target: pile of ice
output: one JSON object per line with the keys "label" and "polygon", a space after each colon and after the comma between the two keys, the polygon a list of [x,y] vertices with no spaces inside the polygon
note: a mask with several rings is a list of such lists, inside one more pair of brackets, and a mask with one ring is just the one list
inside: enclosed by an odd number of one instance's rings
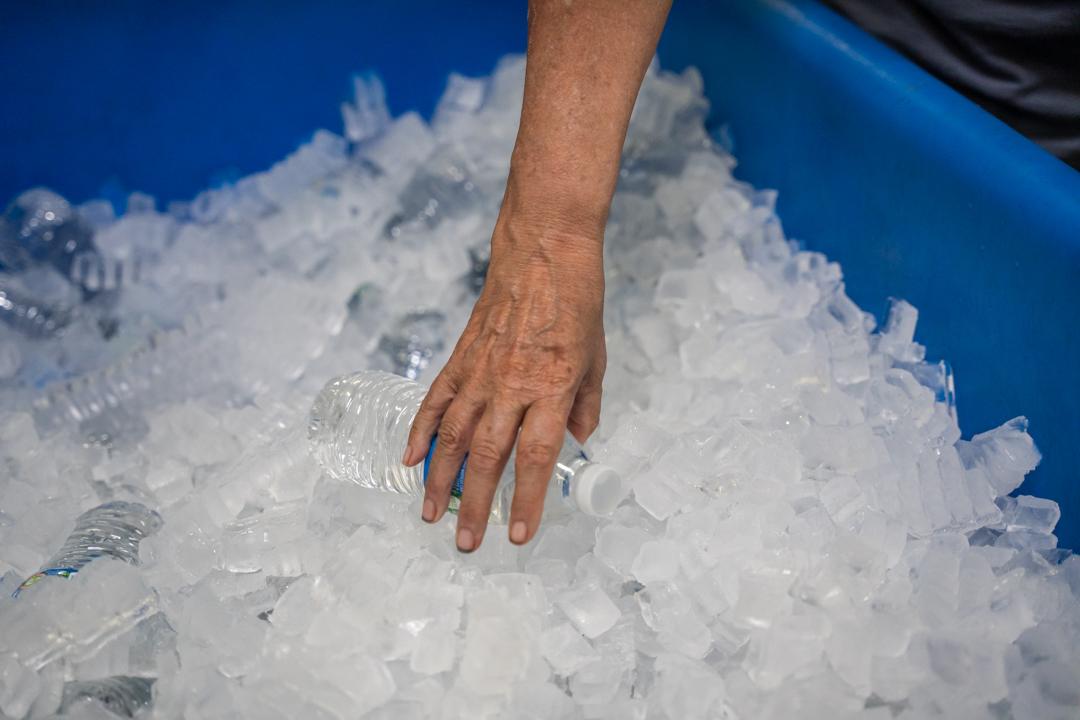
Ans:
{"label": "pile of ice", "polygon": [[[451,519],[426,527],[414,500],[334,483],[311,463],[302,433],[309,404],[328,377],[361,367],[382,367],[429,381],[446,357],[484,280],[486,243],[501,198],[521,100],[524,62],[507,58],[489,80],[454,76],[430,126],[413,114],[390,120],[377,79],[358,78],[343,137],[325,132],[269,170],[162,211],[137,194],[119,219],[101,202],[72,208],[52,194],[20,199],[3,219],[0,281],[0,714],[7,717],[400,718],[1066,718],[1080,714],[1080,559],[1055,548],[1056,504],[1012,493],[1040,458],[1021,418],[961,441],[947,366],[928,363],[914,337],[916,310],[896,301],[882,330],[846,296],[839,266],[784,239],[770,193],[733,180],[733,160],[706,135],[700,77],[650,71],[636,107],[607,236],[609,362],[604,414],[591,451],[623,472],[631,491],[613,516],[549,522],[530,546],[518,549],[495,530],[473,556],[454,551]],[[156,511],[135,563],[99,557],[68,577],[37,574],[62,547],[80,514],[109,501]]]}

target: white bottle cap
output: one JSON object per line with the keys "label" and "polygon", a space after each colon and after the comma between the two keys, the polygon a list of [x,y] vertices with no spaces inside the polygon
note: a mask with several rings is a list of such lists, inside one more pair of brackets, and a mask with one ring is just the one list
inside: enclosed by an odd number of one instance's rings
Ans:
{"label": "white bottle cap", "polygon": [[619,475],[612,467],[599,463],[587,462],[574,476],[572,490],[575,502],[580,510],[590,515],[607,515],[613,512],[623,497],[623,486]]}

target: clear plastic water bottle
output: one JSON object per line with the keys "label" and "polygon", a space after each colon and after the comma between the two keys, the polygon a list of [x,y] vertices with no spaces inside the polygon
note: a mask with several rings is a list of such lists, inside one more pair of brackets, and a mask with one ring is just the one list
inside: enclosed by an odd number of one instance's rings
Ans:
{"label": "clear plastic water bottle", "polygon": [[162,524],[162,518],[158,513],[139,503],[114,501],[100,505],[85,512],[76,519],[75,527],[60,550],[36,573],[25,580],[12,595],[17,597],[20,592],[48,576],[68,577],[84,567],[95,558],[105,556],[115,558],[133,565],[139,565],[138,553],[140,540],[158,531]]}
{"label": "clear plastic water bottle", "polygon": [[479,194],[470,174],[467,160],[453,150],[438,149],[415,174],[400,194],[400,211],[389,220],[384,229],[385,237],[396,238],[404,233],[433,229],[446,218],[460,216],[476,206]]}
{"label": "clear plastic water bottle", "polygon": [[469,249],[470,267],[469,273],[466,277],[466,284],[473,293],[478,294],[482,291],[486,279],[486,275],[490,264],[490,244],[483,243]]}
{"label": "clear plastic water bottle", "polygon": [[131,718],[152,702],[152,689],[156,679],[131,676],[112,676],[100,679],[85,681],[70,681],[64,684],[61,703],[58,710],[59,714],[65,715],[87,701],[99,703],[115,716]]}
{"label": "clear plastic water bottle", "polygon": [[73,312],[60,307],[53,307],[26,294],[18,284],[13,281],[11,276],[0,272],[0,321],[17,331],[31,338],[43,338],[52,337],[71,322]]}
{"label": "clear plastic water bottle", "polygon": [[444,348],[443,331],[446,319],[444,313],[431,309],[407,312],[398,321],[380,340],[378,347],[380,354],[379,360],[395,373],[415,381],[429,364],[432,357]]}
{"label": "clear plastic water bottle", "polygon": [[50,263],[65,276],[69,275],[75,256],[87,253],[96,253],[92,232],[64,198],[45,188],[34,188],[19,195],[7,208],[0,222],[0,270],[21,271],[37,263]]}
{"label": "clear plastic water bottle", "polygon": [[[337,479],[352,482],[365,487],[418,496],[422,496],[437,436],[422,465],[407,467],[401,463],[412,422],[427,390],[413,381],[381,371],[361,371],[331,380],[316,399],[309,417],[309,435],[313,454],[328,474]],[[610,513],[621,499],[622,487],[618,474],[610,467],[588,460],[578,442],[567,432],[552,476],[548,495],[559,497],[564,505],[596,516]],[[513,454],[507,464],[492,505],[491,520],[504,525],[508,520],[515,483],[514,459]],[[467,457],[451,489],[450,512],[457,512],[464,483]]]}

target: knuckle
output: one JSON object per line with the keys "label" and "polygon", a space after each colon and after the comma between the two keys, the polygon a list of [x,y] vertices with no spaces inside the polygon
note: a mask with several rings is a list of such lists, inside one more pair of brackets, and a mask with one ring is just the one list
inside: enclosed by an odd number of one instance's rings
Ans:
{"label": "knuckle", "polygon": [[455,454],[464,452],[466,433],[464,426],[458,422],[453,420],[444,420],[440,425],[438,429],[438,444],[442,446],[445,451]]}
{"label": "knuckle", "polygon": [[535,468],[541,468],[551,464],[555,461],[560,448],[550,441],[533,440],[523,443],[518,450],[519,461],[524,467]]}
{"label": "knuckle", "polygon": [[436,423],[439,416],[439,411],[426,402],[419,409],[413,421],[412,428],[413,432],[424,431],[430,432],[430,428]]}
{"label": "knuckle", "polygon": [[445,370],[434,379],[421,404],[421,410],[436,412],[438,406],[444,406],[452,400],[458,393],[458,388],[453,377]]}
{"label": "knuckle", "polygon": [[459,392],[460,388],[455,368],[447,367],[436,379],[432,385],[432,389],[437,391],[440,395],[444,395],[449,398],[455,395]]}
{"label": "knuckle", "polygon": [[496,470],[505,457],[502,450],[493,440],[486,438],[476,438],[471,446],[469,456],[469,463],[477,470],[486,472]]}
{"label": "knuckle", "polygon": [[437,507],[444,507],[449,503],[450,484],[450,480],[441,476],[437,473],[433,472],[429,477],[426,484],[425,493],[425,499],[431,499],[435,503]]}
{"label": "knuckle", "polygon": [[581,375],[579,364],[567,356],[566,352],[550,348],[544,348],[534,352],[516,352],[508,353],[498,362],[497,373],[501,384],[509,394],[536,397],[569,392],[578,384]]}

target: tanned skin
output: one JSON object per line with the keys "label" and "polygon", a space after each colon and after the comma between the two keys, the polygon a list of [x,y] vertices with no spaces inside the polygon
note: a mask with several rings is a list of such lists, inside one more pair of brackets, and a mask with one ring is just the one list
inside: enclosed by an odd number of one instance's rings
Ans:
{"label": "tanned skin", "polygon": [[403,461],[410,466],[422,461],[436,431],[439,437],[427,481],[422,517],[436,523],[448,508],[452,483],[467,453],[468,460],[455,540],[460,551],[475,551],[483,539],[496,486],[516,441],[516,485],[508,528],[511,542],[526,544],[538,531],[548,484],[567,428],[582,443],[598,425],[605,368],[603,243],[605,225],[618,174],[619,162],[631,111],[670,8],[670,0],[531,0],[529,4],[527,61],[523,109],[505,192],[491,241],[491,260],[485,285],[450,359],[433,383],[414,422]]}

